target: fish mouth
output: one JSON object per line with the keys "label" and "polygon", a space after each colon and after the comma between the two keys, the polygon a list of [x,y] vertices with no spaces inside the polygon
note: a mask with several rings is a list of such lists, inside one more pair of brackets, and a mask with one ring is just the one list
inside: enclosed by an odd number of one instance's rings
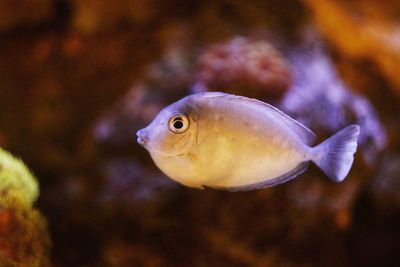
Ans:
{"label": "fish mouth", "polygon": [[140,145],[144,146],[149,142],[149,138],[145,131],[142,129],[138,131],[137,130],[136,136],[137,134],[137,141]]}

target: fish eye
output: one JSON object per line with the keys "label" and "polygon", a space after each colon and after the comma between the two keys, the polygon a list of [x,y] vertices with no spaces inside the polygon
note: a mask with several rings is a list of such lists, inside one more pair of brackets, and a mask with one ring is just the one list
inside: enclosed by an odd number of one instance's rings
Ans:
{"label": "fish eye", "polygon": [[186,131],[189,127],[189,120],[186,115],[182,114],[176,114],[170,118],[168,125],[169,129],[174,133],[182,133]]}

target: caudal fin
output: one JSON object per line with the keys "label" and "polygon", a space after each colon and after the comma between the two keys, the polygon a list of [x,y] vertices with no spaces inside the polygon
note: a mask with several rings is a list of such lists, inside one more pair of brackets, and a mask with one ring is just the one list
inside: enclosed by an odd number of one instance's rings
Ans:
{"label": "caudal fin", "polygon": [[360,131],[360,127],[357,125],[351,125],[343,129],[317,146],[313,148],[314,152],[314,156],[312,160],[315,164],[321,168],[323,172],[333,180],[337,182],[343,181],[349,172],[354,159],[354,154],[357,149],[357,141]]}

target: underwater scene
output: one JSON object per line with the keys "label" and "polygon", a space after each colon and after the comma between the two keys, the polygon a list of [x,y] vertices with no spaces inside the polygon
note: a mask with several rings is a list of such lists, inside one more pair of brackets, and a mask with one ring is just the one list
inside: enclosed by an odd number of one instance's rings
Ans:
{"label": "underwater scene", "polygon": [[84,0],[0,0],[0,267],[227,267],[400,266],[400,1],[353,0],[261,0],[245,1],[213,0]]}

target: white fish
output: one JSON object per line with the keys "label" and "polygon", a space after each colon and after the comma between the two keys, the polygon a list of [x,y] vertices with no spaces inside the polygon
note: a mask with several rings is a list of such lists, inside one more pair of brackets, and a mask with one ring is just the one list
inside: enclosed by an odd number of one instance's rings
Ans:
{"label": "white fish", "polygon": [[137,132],[138,143],[144,146],[149,152],[156,165],[170,178],[186,186],[200,188],[209,187],[234,191],[259,189],[287,182],[305,171],[310,161],[314,162],[328,176],[333,180],[338,182],[343,181],[349,172],[353,162],[353,156],[357,148],[357,139],[360,131],[358,125],[349,126],[317,146],[312,147],[315,140],[315,134],[305,126],[291,118],[273,106],[255,99],[217,92],[207,92],[188,96],[168,106],[159,113],[147,127]]}

